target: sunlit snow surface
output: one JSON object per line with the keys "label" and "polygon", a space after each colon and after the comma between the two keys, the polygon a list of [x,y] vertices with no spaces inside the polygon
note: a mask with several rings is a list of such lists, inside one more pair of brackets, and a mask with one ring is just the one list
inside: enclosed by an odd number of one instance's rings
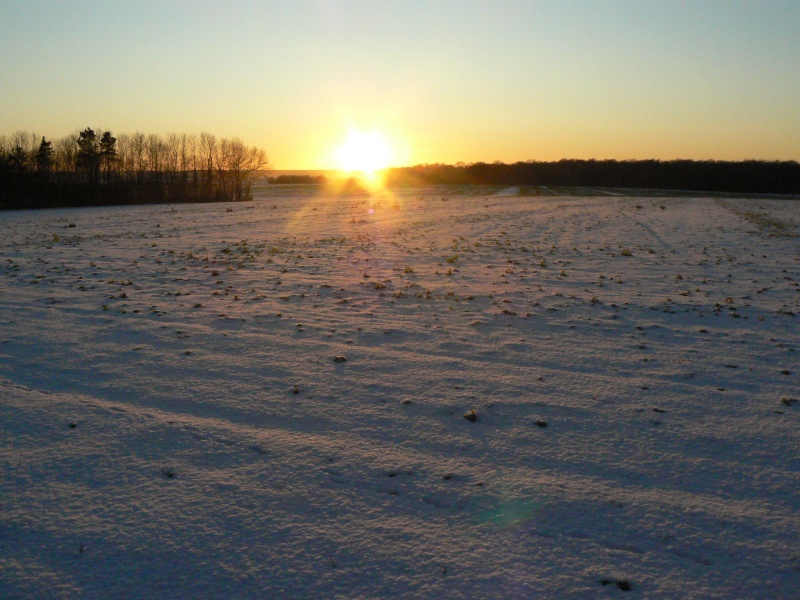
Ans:
{"label": "sunlit snow surface", "polygon": [[800,203],[784,200],[685,198],[457,196],[433,188],[377,197],[266,196],[251,203],[0,212],[0,598],[335,597],[521,598],[540,597],[792,598],[800,587],[800,405],[800,242]]}

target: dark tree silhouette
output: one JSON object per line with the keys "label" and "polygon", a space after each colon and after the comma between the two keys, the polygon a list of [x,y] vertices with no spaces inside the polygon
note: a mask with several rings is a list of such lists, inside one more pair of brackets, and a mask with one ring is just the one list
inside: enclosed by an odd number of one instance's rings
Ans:
{"label": "dark tree silhouette", "polygon": [[24,149],[17,144],[12,150],[7,159],[8,167],[11,172],[21,173],[28,170],[28,156]]}
{"label": "dark tree silhouette", "polygon": [[42,136],[40,145],[35,155],[35,160],[37,171],[44,173],[48,173],[52,170],[54,163],[54,153],[51,142],[46,140],[44,136]]}
{"label": "dark tree silhouette", "polygon": [[99,135],[90,127],[50,143],[46,138],[20,131],[10,136],[0,135],[0,209],[34,208],[178,202],[246,201],[252,198],[251,188],[255,178],[270,170],[267,155],[260,148],[247,146],[238,138],[219,138],[205,132],[201,136],[170,133],[165,138],[157,134],[122,134],[117,138],[108,130]]}
{"label": "dark tree silhouette", "polygon": [[116,163],[117,155],[116,145],[117,139],[111,135],[109,131],[103,132],[103,134],[99,142],[99,155],[105,175],[106,184],[110,181],[111,172]]}
{"label": "dark tree silhouette", "polygon": [[313,176],[309,175],[281,175],[276,177],[268,177],[268,183],[273,184],[315,184],[320,185],[324,184],[328,181],[324,175]]}
{"label": "dark tree silhouette", "polygon": [[510,164],[481,162],[457,165],[428,164],[387,170],[386,180],[388,185],[399,186],[438,184],[480,184],[514,186],[577,186],[748,193],[800,194],[800,164],[795,161],[763,161],[749,160],[740,162],[677,160],[670,161],[644,160],[621,161],[613,160],[564,160],[554,162],[527,161]]}
{"label": "dark tree silhouette", "polygon": [[86,173],[88,182],[93,185],[97,184],[99,175],[100,161],[100,153],[99,146],[96,134],[92,129],[87,127],[86,129],[80,132],[76,141],[78,147],[78,151],[76,159],[76,165],[78,169]]}

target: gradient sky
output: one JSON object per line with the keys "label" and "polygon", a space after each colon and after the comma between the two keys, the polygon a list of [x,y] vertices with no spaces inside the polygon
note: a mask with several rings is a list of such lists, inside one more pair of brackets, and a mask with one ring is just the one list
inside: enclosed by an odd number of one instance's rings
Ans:
{"label": "gradient sky", "polygon": [[549,160],[564,158],[659,158],[800,160],[800,1],[554,0],[409,0],[153,1],[1,0],[0,5],[0,134],[23,130],[57,139],[87,125],[115,132],[190,133],[209,132],[265,148],[275,169],[335,169],[334,152],[351,127],[382,130],[396,145],[395,165],[431,162]]}

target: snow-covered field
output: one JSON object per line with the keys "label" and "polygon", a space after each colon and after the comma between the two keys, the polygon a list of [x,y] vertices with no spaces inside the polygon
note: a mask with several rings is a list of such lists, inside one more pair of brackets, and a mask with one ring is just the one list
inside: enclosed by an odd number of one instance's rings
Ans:
{"label": "snow-covered field", "polygon": [[431,188],[371,197],[271,196],[251,203],[0,212],[0,598],[530,598],[535,597],[798,598],[800,575],[800,203],[786,200],[638,197],[514,197],[514,189],[487,196],[452,196]]}

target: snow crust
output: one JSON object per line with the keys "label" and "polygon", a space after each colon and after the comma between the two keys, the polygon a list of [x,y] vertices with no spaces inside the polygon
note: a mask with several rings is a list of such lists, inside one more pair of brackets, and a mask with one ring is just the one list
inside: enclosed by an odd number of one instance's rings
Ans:
{"label": "snow crust", "polygon": [[597,197],[445,196],[431,188],[367,197],[266,196],[251,203],[0,212],[0,598],[198,597],[497,598],[568,597],[796,598],[800,583],[800,459],[798,362],[800,297],[799,204],[787,200]]}

